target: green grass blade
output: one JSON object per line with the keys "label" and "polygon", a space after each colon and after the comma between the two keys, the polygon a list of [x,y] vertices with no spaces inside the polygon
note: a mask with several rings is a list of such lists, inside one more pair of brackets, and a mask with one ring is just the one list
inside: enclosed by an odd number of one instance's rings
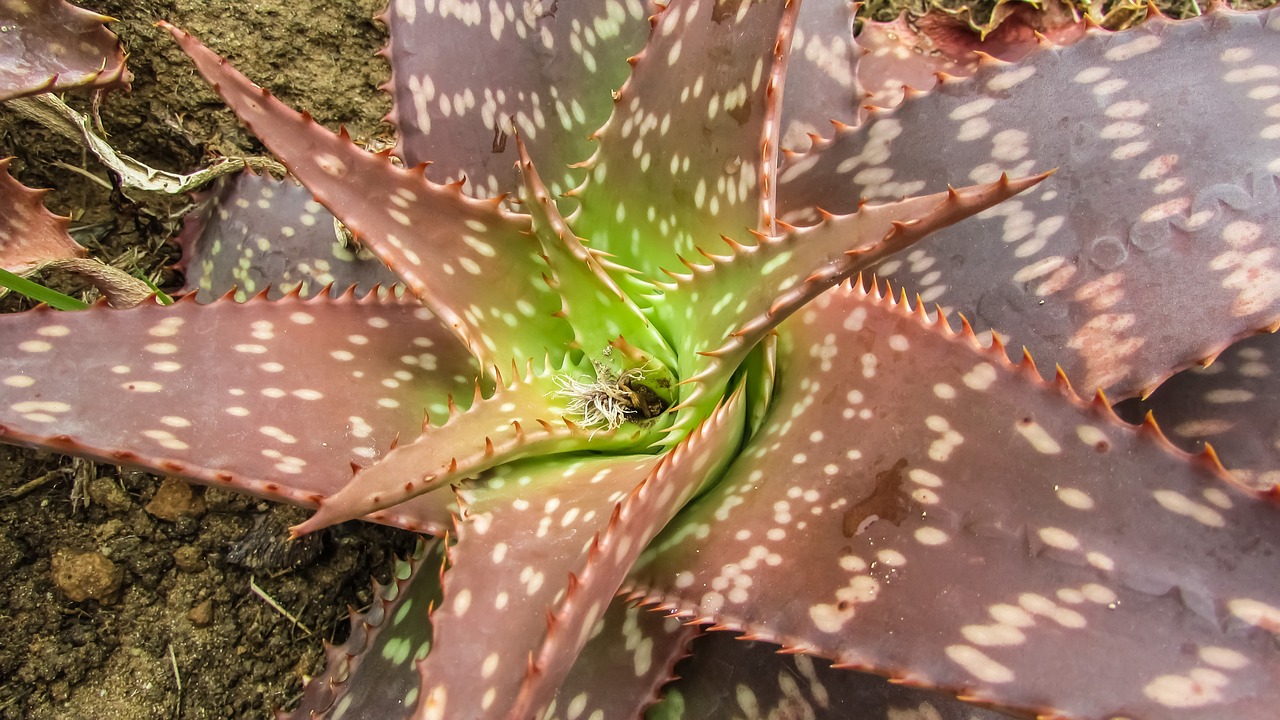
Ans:
{"label": "green grass blade", "polygon": [[84,309],[88,307],[87,303],[45,287],[21,277],[0,267],[0,285],[25,296],[46,304],[55,309],[67,311]]}
{"label": "green grass blade", "polygon": [[165,306],[172,305],[174,301],[171,296],[168,295],[164,292],[153,282],[145,278],[140,278],[142,282],[146,284],[154,293],[156,302]]}

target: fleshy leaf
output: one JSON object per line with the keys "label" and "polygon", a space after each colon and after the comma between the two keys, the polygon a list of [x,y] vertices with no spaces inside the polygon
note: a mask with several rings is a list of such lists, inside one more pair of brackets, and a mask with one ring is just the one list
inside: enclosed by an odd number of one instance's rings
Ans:
{"label": "fleshy leaf", "polygon": [[[778,237],[759,236],[755,245],[745,246],[729,240],[731,256],[718,257],[707,254],[714,264],[705,267],[691,266],[691,274],[680,276],[655,306],[655,315],[683,344],[680,348],[681,378],[694,388],[681,398],[681,407],[696,407],[720,396],[730,376],[745,357],[776,325],[825,291],[877,261],[903,250],[935,230],[952,224],[1003,201],[1043,180],[1044,175],[1012,181],[1004,177],[988,185],[876,205],[867,205],[847,216],[825,216],[820,224],[804,228],[786,228],[787,233]],[[692,412],[676,423],[671,437],[678,438],[688,419],[702,417],[706,413]],[[709,311],[699,306],[708,299],[716,299]]]}
{"label": "fleshy leaf", "polygon": [[787,66],[786,87],[782,102],[780,144],[783,150],[797,151],[809,149],[811,135],[830,136],[833,131],[832,121],[856,126],[860,119],[866,91],[859,83],[856,71],[860,54],[855,45],[853,32],[856,4],[847,0],[801,2]]}
{"label": "fleshy leaf", "polygon": [[[419,676],[415,663],[427,655],[432,639],[432,624],[425,619],[429,608],[438,606],[441,598],[440,571],[444,545],[440,542],[421,543],[408,561],[397,562],[389,585],[375,584],[375,602],[365,613],[352,612],[350,637],[341,645],[327,648],[325,673],[307,681],[300,705],[279,720],[317,720],[340,716],[344,718],[376,718],[380,720],[409,716],[419,695]],[[636,717],[657,699],[660,687],[672,678],[672,669],[699,630],[680,621],[615,599],[596,626],[543,720],[592,717],[599,710],[603,718]]]}
{"label": "fleshy leaf", "polygon": [[[459,185],[441,186],[427,180],[420,169],[397,168],[386,155],[369,153],[355,146],[344,134],[334,134],[272,98],[186,32],[170,27],[172,33],[222,98],[301,182],[450,327],[487,370],[551,353],[555,361],[563,354],[570,333],[567,324],[552,315],[558,308],[558,298],[540,278],[546,268],[529,233],[527,219],[504,211],[497,200],[479,201],[464,196]],[[480,307],[473,287],[483,277],[486,286],[485,305]]]}
{"label": "fleshy leaf", "polygon": [[414,663],[428,653],[432,638],[432,626],[425,619],[429,608],[438,604],[440,599],[439,575],[444,553],[444,542],[420,540],[412,556],[403,561],[396,560],[389,584],[374,583],[374,601],[368,609],[359,613],[350,611],[350,635],[342,645],[327,647],[325,673],[307,681],[299,705],[288,713],[277,713],[278,720],[313,720],[360,717],[387,720],[407,717],[418,695],[418,676]]}
{"label": "fleshy leaf", "polygon": [[80,87],[97,88],[113,88],[127,85],[130,78],[124,64],[124,52],[116,36],[103,26],[113,19],[58,0],[23,0],[19,2],[6,2],[0,20],[0,102],[44,92],[60,92]]}
{"label": "fleshy leaf", "polygon": [[489,397],[483,397],[477,384],[471,406],[463,412],[452,406],[444,422],[434,426],[424,421],[422,432],[412,443],[401,444],[369,468],[359,471],[341,491],[320,502],[319,512],[294,529],[295,535],[310,532],[336,523],[368,515],[433,491],[449,492],[441,489],[501,464],[527,457],[579,451],[615,450],[640,446],[646,430],[633,425],[612,429],[581,427],[568,418],[567,400],[560,395],[555,376],[569,369],[548,365],[536,373],[531,362],[524,373],[499,386]]}
{"label": "fleshy leaf", "polygon": [[778,147],[780,84],[798,5],[779,0],[718,0],[714,2],[675,0],[656,16],[651,41],[634,60],[634,72],[618,94],[610,120],[597,134],[601,145],[588,164],[588,180],[572,194],[582,201],[573,226],[589,245],[612,254],[620,265],[637,270],[646,278],[660,277],[659,269],[679,267],[679,257],[691,255],[696,243],[727,233],[737,235],[746,230],[771,230],[773,207],[773,169]]}
{"label": "fleshy leaf", "polygon": [[649,720],[671,720],[731,717],[766,718],[805,718],[809,720],[843,720],[847,718],[885,718],[889,720],[1009,720],[1010,715],[978,708],[943,694],[896,684],[872,675],[831,668],[829,661],[787,653],[774,644],[747,640],[727,632],[709,632],[694,640],[690,656],[675,668],[681,679],[665,689],[664,701],[649,714]]}
{"label": "fleshy leaf", "polygon": [[771,404],[777,377],[777,332],[771,332],[762,339],[759,345],[750,352],[741,365],[746,374],[745,383],[748,419],[748,438],[757,432],[767,416]]}
{"label": "fleshy leaf", "polygon": [[660,688],[674,677],[673,670],[677,661],[686,655],[689,643],[699,632],[697,625],[685,625],[679,619],[626,603],[616,597],[594,628],[590,637],[558,691],[556,699],[542,720],[565,720],[587,718],[640,718],[645,709],[657,701]]}
{"label": "fleshy leaf", "polygon": [[1280,334],[1266,333],[1237,343],[1223,352],[1208,367],[1191,369],[1173,376],[1138,406],[1151,411],[1171,440],[1187,451],[1200,452],[1206,442],[1211,443],[1227,468],[1243,483],[1265,489],[1280,485],[1280,366]]}
{"label": "fleshy leaf", "polygon": [[12,177],[8,170],[11,158],[0,159],[0,202],[5,210],[0,216],[0,268],[20,274],[33,270],[41,264],[52,259],[82,257],[86,251],[67,234],[68,219],[49,212],[43,205],[42,198],[47,192],[28,188]]}
{"label": "fleshy leaf", "polygon": [[199,293],[201,301],[211,301],[234,289],[239,301],[266,289],[274,299],[297,288],[300,295],[307,298],[328,287],[334,297],[354,287],[359,296],[378,286],[390,288],[400,279],[363,248],[344,242],[336,232],[333,216],[311,197],[310,193],[291,179],[279,180],[247,172],[222,180],[198,201],[197,208],[186,216],[179,240],[183,255],[176,268],[185,274],[185,290]]}
{"label": "fleshy leaf", "polygon": [[663,337],[609,274],[602,259],[585,247],[561,215],[532,161],[522,140],[516,136],[523,179],[523,201],[554,277],[554,287],[562,299],[561,314],[572,326],[576,344],[592,359],[596,359],[620,337],[634,347],[643,348],[648,357],[657,359],[665,366],[674,365],[674,356]]}
{"label": "fleshy leaf", "polygon": [[[1276,579],[1280,491],[1252,492],[1225,478],[1212,451],[1191,459],[1172,449],[1152,422],[1138,431],[1118,423],[1104,399],[1083,403],[1060,376],[1057,386],[963,330],[851,288],[819,292],[852,271],[847,248],[863,259],[931,229],[927,182],[996,180],[1001,163],[1044,169],[1031,145],[1061,143],[1041,119],[1036,134],[980,124],[1018,112],[1037,118],[1069,101],[1066,161],[1104,167],[1064,187],[1073,211],[1092,219],[1095,196],[1178,197],[1201,161],[1193,154],[1153,167],[1140,143],[1167,131],[1139,94],[1165,93],[1161,114],[1197,107],[1210,119],[1237,110],[1214,85],[1239,85],[1243,110],[1221,123],[1254,158],[1195,192],[1177,223],[1200,247],[1145,269],[1195,275],[1185,305],[1217,331],[1223,305],[1280,300],[1265,223],[1280,219],[1275,121],[1275,68],[1263,42],[1233,40],[1260,22],[1280,30],[1276,13],[1154,29],[1093,43],[1093,51],[1042,50],[1016,69],[983,60],[975,85],[951,82],[901,113],[936,104],[943,114],[923,118],[922,150],[901,147],[902,127],[880,112],[862,136],[846,129],[785,164],[795,224],[775,221],[776,154],[783,130],[782,79],[800,3],[793,0],[679,0],[661,12],[584,173],[581,211],[564,219],[527,164],[529,218],[424,179],[427,168],[403,170],[294,114],[177,32],[233,104],[292,158],[295,171],[437,312],[438,322],[407,299],[383,297],[180,304],[160,312],[34,313],[0,320],[13,359],[0,360],[0,437],[140,465],[307,504],[327,498],[347,476],[459,484],[387,509],[371,518],[458,537],[446,572],[423,580],[412,605],[393,609],[388,589],[345,651],[309,693],[303,712],[425,718],[540,717],[551,702],[568,717],[609,712],[591,692],[616,689],[623,717],[643,704],[687,631],[642,635],[614,591],[645,548],[651,548],[631,584],[640,599],[857,669],[1047,715],[1263,720],[1280,704],[1280,585]],[[479,145],[444,142],[447,163],[474,162],[496,189],[503,128],[521,125],[532,152],[573,153],[552,142],[527,77],[558,93],[556,58],[589,63],[591,39],[608,33],[575,21],[602,10],[540,1],[523,12],[499,3],[421,5],[417,25],[446,37],[424,52],[429,71],[397,70],[398,112],[441,107],[439,127],[478,133]],[[669,454],[596,454],[590,441],[612,441],[606,428],[486,471],[521,454],[521,420],[554,408],[590,407],[578,385],[601,398],[634,387],[578,383],[576,374],[619,372],[591,355],[603,342],[614,362],[646,363],[666,341],[694,363],[680,369],[683,414]],[[847,216],[868,187],[911,216],[863,239]],[[1001,223],[1013,257],[1050,251],[1027,243],[1019,222],[1053,234],[1025,198],[984,218]],[[1156,71],[1182,71],[1179,58],[1151,66],[1170,40],[1186,40],[1204,88],[1158,83]],[[622,613],[623,651],[588,669],[573,660],[596,637],[616,632],[606,608]],[[468,54],[493,49],[485,34],[535,58],[527,67],[467,67]],[[644,401],[624,414],[624,433],[669,431],[666,404]],[[512,388],[496,372],[546,350],[556,371]],[[477,76],[509,78],[525,89],[485,107],[464,92]],[[394,52],[407,62],[416,11],[403,1],[386,16],[402,24]],[[893,156],[948,167],[953,147],[959,176],[902,175]],[[833,23],[813,37],[840,51],[845,8],[809,5]],[[1076,301],[1108,313],[1121,292],[1096,283]],[[718,326],[711,310],[744,294],[757,304]],[[727,236],[735,261],[709,255],[710,267],[684,260]],[[968,239],[953,246],[966,268],[995,264]],[[1191,154],[1226,143],[1202,117]],[[451,417],[413,442],[425,410]],[[774,710],[766,676],[749,714]],[[811,79],[797,93],[837,87],[830,102],[844,101],[844,86]],[[475,398],[465,413],[442,399],[459,388]],[[781,713],[803,709],[780,680]],[[1229,329],[1202,350],[1213,355],[1241,330]],[[1236,294],[1203,297],[1204,277]],[[1033,87],[1034,108],[1005,99]],[[649,639],[664,646],[640,672]],[[438,602],[429,626],[413,607]],[[1067,90],[1047,93],[1039,83],[1053,75]],[[667,284],[654,270],[690,267]],[[353,464],[393,448],[366,472]],[[724,713],[750,693],[734,686]],[[797,661],[782,676],[819,672]],[[1191,234],[1208,226],[1220,249]],[[811,684],[797,692],[804,702],[821,699]],[[971,165],[970,144],[992,148]],[[1158,208],[1140,201],[1129,220]],[[929,273],[923,252],[906,260]]]}
{"label": "fleshy leaf", "polygon": [[538,652],[532,656],[533,671],[526,677],[512,715],[519,717],[534,709],[540,715],[557,690],[601,614],[602,598],[613,596],[643,549],[700,487],[721,474],[731,458],[731,452],[740,446],[745,416],[744,392],[740,386],[685,441],[663,457],[651,474],[633,489],[617,509],[608,526],[596,537],[583,570],[570,574],[569,590],[552,611],[552,622]]}
{"label": "fleshy leaf", "polygon": [[452,566],[444,577],[444,600],[430,618],[436,629],[435,644],[420,667],[423,692],[417,709],[417,717],[507,717],[527,673],[532,671],[532,656],[551,626],[550,608],[566,594],[570,573],[586,563],[599,532],[607,526],[619,502],[658,464],[657,456],[601,458],[546,458],[498,467],[484,479],[484,484],[463,496],[466,503],[449,556]]}
{"label": "fleshy leaf", "polygon": [[[453,566],[444,578],[444,600],[433,616],[438,642],[422,664],[423,699],[418,708],[418,717],[541,717],[638,553],[708,476],[719,470],[729,448],[739,443],[743,417],[740,392],[728,401],[682,444],[665,456],[553,457],[501,466],[482,479],[478,488],[462,490],[464,513],[450,557]],[[484,622],[468,620],[479,614]]]}
{"label": "fleshy leaf", "polygon": [[[530,153],[556,195],[576,186],[581,178],[566,167],[586,159],[593,149],[587,137],[606,120],[611,109],[610,92],[620,87],[630,71],[625,59],[641,49],[648,36],[652,5],[641,0],[539,0],[529,3],[499,0],[463,10],[449,4],[391,3],[382,18],[392,38],[384,53],[392,66],[392,79],[384,88],[393,95],[395,108],[390,118],[401,130],[401,154],[409,164],[432,161],[428,175],[438,181],[466,179],[465,190],[477,198],[516,192],[520,182],[513,170],[517,155],[510,137],[514,127],[530,141]],[[461,58],[473,58],[460,73],[457,65]]]}
{"label": "fleshy leaf", "polygon": [[1040,3],[1004,2],[998,4],[985,31],[973,27],[965,17],[932,6],[921,16],[905,13],[889,23],[866,22],[855,42],[862,52],[857,65],[858,80],[869,95],[867,104],[884,108],[895,107],[909,91],[921,92],[933,89],[940,73],[955,77],[971,76],[979,65],[980,53],[1009,62],[1017,62],[1047,41],[1059,45],[1069,45],[1084,36],[1086,26],[1071,6],[1059,0],[1046,0]]}
{"label": "fleshy leaf", "polygon": [[966,326],[959,334],[907,306],[845,286],[830,292],[780,328],[779,387],[772,416],[717,486],[684,511],[649,548],[630,584],[649,602],[663,603],[687,615],[912,684],[947,688],[975,701],[1070,717],[1267,718],[1280,698],[1276,636],[1280,631],[1280,590],[1273,567],[1280,542],[1278,500],[1234,484],[1211,456],[1191,458],[1173,449],[1152,425],[1139,430],[1119,421],[1104,401],[1083,402],[1065,384],[1042,381],[1029,359],[1013,366],[1000,348],[984,349]]}
{"label": "fleshy leaf", "polygon": [[[398,436],[416,437],[425,411],[446,412],[446,394],[472,385],[479,369],[430,311],[406,300],[370,296],[358,301],[349,294],[340,298],[257,300],[242,304],[224,300],[204,307],[189,299],[167,307],[146,303],[125,311],[99,306],[80,312],[33,311],[0,317],[0,331],[15,351],[0,359],[0,436],[8,442],[39,446],[223,486],[269,498],[307,505],[340,489],[350,478],[352,464],[366,464],[383,454]],[[385,522],[414,529],[438,531],[447,527],[449,499],[427,498],[384,515]],[[313,331],[323,321],[324,332]]]}
{"label": "fleshy leaf", "polygon": [[[1007,333],[1045,360],[1061,364],[1085,388],[1105,387],[1121,396],[1149,389],[1171,373],[1280,318],[1280,270],[1274,257],[1280,223],[1280,128],[1274,115],[1274,57],[1280,56],[1280,10],[1249,14],[1219,11],[1183,23],[1157,19],[1123,33],[1092,32],[1077,44],[1061,49],[1042,49],[1016,65],[985,61],[973,79],[947,82],[933,93],[912,99],[890,113],[878,113],[857,131],[843,131],[809,155],[790,158],[780,175],[781,217],[798,222],[816,219],[809,207],[847,213],[858,197],[896,198],[947,180],[987,181],[1001,172],[1022,173],[1033,167],[1059,167],[1058,174],[1031,194],[991,210],[962,229],[943,232],[882,267],[928,300],[960,309],[981,325]],[[1052,107],[1051,132],[1026,124],[1043,114]],[[1178,277],[1177,283],[1150,283],[1152,277]],[[1155,77],[1177,77],[1174,83],[1153,82]],[[992,238],[1000,242],[973,243],[968,238]]]}

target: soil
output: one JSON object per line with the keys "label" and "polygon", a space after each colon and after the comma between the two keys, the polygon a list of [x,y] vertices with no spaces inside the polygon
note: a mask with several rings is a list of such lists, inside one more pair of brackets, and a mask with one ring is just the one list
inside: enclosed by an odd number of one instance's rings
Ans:
{"label": "soil", "polygon": [[[0,719],[134,720],[269,717],[271,709],[296,703],[304,676],[319,673],[323,659],[322,639],[339,641],[346,635],[346,606],[363,607],[370,599],[368,576],[387,573],[393,553],[407,553],[415,539],[410,533],[352,522],[326,533],[309,551],[274,563],[260,548],[303,517],[303,512],[215,489],[193,490],[146,474],[0,445],[0,713]],[[133,92],[111,94],[102,109],[102,120],[116,148],[160,169],[188,172],[215,155],[244,155],[261,150],[198,77],[170,38],[152,24],[160,18],[190,30],[232,59],[241,70],[294,107],[304,107],[330,128],[343,122],[356,138],[391,135],[381,120],[390,103],[376,88],[389,73],[375,52],[384,42],[383,30],[371,20],[385,0],[104,0],[80,4],[119,19],[113,27],[129,47]],[[106,188],[106,172],[72,143],[0,110],[0,156],[16,155],[13,172],[27,186],[54,188],[45,201],[53,211],[72,216],[75,237],[95,256],[172,288],[180,284],[169,267],[177,252],[165,242],[177,232],[186,198],[127,197]],[[73,280],[44,278],[63,292],[85,293]],[[22,309],[26,301],[11,297],[0,302],[0,311]],[[873,2],[876,17],[893,16],[885,0]],[[70,164],[104,181],[96,182],[58,163]]]}
{"label": "soil", "polygon": [[[370,599],[370,574],[386,575],[393,553],[405,554],[415,543],[410,533],[353,522],[328,533],[296,566],[244,568],[245,537],[257,524],[269,543],[306,513],[223,491],[167,487],[156,477],[47,453],[0,446],[0,697],[0,719],[95,720],[262,718],[297,701],[304,676],[318,674],[323,666],[323,642],[345,638],[348,606],[363,607]],[[385,37],[372,19],[384,0],[120,0],[80,4],[119,20],[112,27],[125,41],[135,79],[130,94],[112,93],[103,105],[102,120],[116,148],[160,169],[187,173],[212,156],[262,152],[199,78],[168,35],[152,25],[161,18],[188,29],[230,56],[245,73],[333,128],[341,121],[358,137],[391,132],[380,120],[391,105],[376,88],[388,75],[384,61],[374,56]],[[16,155],[13,172],[25,185],[54,189],[45,201],[53,211],[73,217],[74,235],[94,256],[174,288],[179,280],[167,267],[177,256],[165,241],[176,232],[188,199],[148,196],[129,199],[55,163],[69,163],[106,181],[106,172],[71,142],[0,111],[0,157]],[[87,289],[64,277],[42,279],[66,293],[81,294]],[[11,296],[3,301],[3,310],[19,309],[27,303]],[[254,585],[293,617],[296,623],[253,591]],[[264,557],[255,545],[250,560]]]}

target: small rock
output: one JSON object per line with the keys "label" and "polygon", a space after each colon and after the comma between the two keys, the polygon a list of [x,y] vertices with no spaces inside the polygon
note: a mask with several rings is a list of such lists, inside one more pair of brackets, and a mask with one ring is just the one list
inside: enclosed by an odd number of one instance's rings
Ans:
{"label": "small rock", "polygon": [[173,552],[173,557],[176,567],[183,572],[192,573],[197,573],[203,571],[207,566],[202,552],[195,546],[188,545],[179,548]]}
{"label": "small rock", "polygon": [[93,532],[94,542],[99,545],[107,545],[111,541],[122,536],[129,534],[128,527],[122,519],[116,518],[112,518],[94,527]]}
{"label": "small rock", "polygon": [[93,504],[104,508],[111,513],[120,513],[129,511],[133,505],[131,498],[128,494],[114,479],[106,477],[100,477],[89,481],[88,494]]}
{"label": "small rock", "polygon": [[213,623],[213,606],[212,599],[206,599],[191,609],[187,615],[188,620],[196,627],[206,627]]}
{"label": "small rock", "polygon": [[55,702],[64,703],[70,699],[70,684],[65,680],[60,679],[53,682],[49,685],[49,692],[51,697]]}
{"label": "small rock", "polygon": [[146,512],[159,519],[174,522],[183,517],[195,518],[205,514],[206,507],[202,494],[198,493],[187,483],[171,478],[165,478],[152,499],[145,507]]}
{"label": "small rock", "polygon": [[56,552],[51,561],[52,578],[56,586],[70,599],[75,602],[83,602],[89,598],[105,603],[113,600],[121,585],[123,572],[116,564],[98,552],[80,552],[62,549]]}

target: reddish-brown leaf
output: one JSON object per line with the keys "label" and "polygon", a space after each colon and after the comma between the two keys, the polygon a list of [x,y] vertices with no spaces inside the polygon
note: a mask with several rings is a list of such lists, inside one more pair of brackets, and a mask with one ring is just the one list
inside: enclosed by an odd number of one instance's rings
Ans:
{"label": "reddish-brown leaf", "polygon": [[1171,440],[1189,452],[1201,452],[1205,443],[1211,443],[1226,467],[1244,483],[1265,490],[1280,484],[1280,334],[1266,333],[1237,343],[1221,353],[1209,367],[1190,369],[1174,376],[1160,386],[1152,396],[1133,407],[1150,411]]}
{"label": "reddish-brown leaf", "polygon": [[[438,185],[427,180],[420,169],[397,168],[387,155],[370,153],[353,145],[344,133],[334,134],[276,100],[187,33],[170,26],[172,34],[225,101],[301,182],[395,273],[448,326],[487,369],[550,354],[558,361],[570,336],[567,323],[551,315],[559,309],[557,296],[541,278],[546,269],[528,232],[528,219],[502,210],[498,201],[479,201],[464,196],[459,185]],[[482,278],[486,289],[483,300],[473,290]]]}
{"label": "reddish-brown leaf", "polygon": [[882,678],[854,671],[834,669],[827,660],[789,653],[771,643],[747,640],[728,632],[706,632],[691,644],[691,656],[675,667],[680,679],[665,690],[665,700],[649,716],[650,720],[698,720],[729,717],[828,720],[859,718],[894,720],[1009,720],[1010,716],[990,710],[984,710],[941,693],[888,682]]}
{"label": "reddish-brown leaf", "polygon": [[779,386],[771,416],[716,488],[685,510],[649,548],[630,584],[649,601],[665,603],[687,615],[907,682],[950,689],[978,701],[1073,717],[1268,718],[1279,701],[1280,633],[1280,516],[1275,499],[1232,483],[1211,458],[1188,458],[1151,428],[1138,430],[1117,420],[1103,401],[1084,403],[1062,384],[1042,381],[1029,360],[1013,366],[1000,350],[982,349],[969,330],[957,333],[901,305],[845,287],[831,291],[780,328]]}
{"label": "reddish-brown leaf", "polygon": [[[354,464],[367,465],[384,453],[398,436],[415,437],[427,410],[445,414],[447,393],[472,386],[479,369],[429,311],[405,299],[368,297],[358,301],[349,294],[340,298],[255,300],[242,304],[226,300],[206,306],[187,300],[168,307],[146,303],[125,311],[99,306],[79,312],[34,311],[0,317],[0,331],[15,350],[0,359],[0,437],[7,441],[43,446],[309,506],[347,484]],[[436,532],[447,527],[449,499],[427,497],[381,516],[387,523]]]}
{"label": "reddish-brown leaf", "polygon": [[588,136],[602,125],[611,111],[610,91],[621,87],[629,71],[625,58],[640,51],[648,35],[653,6],[643,0],[603,2],[596,0],[538,0],[528,3],[498,0],[460,10],[453,5],[391,2],[382,17],[391,37],[384,53],[392,67],[392,79],[383,87],[392,95],[395,107],[389,119],[401,129],[401,155],[411,164],[427,161],[434,163],[426,174],[439,182],[466,179],[465,189],[474,197],[491,197],[514,192],[520,185],[513,168],[517,157],[511,136],[514,126],[529,142],[531,155],[556,195],[578,185],[581,177],[566,166],[585,160],[593,151]]}
{"label": "reddish-brown leaf", "polygon": [[182,233],[177,239],[183,254],[176,268],[185,275],[184,291],[198,292],[201,301],[210,301],[234,290],[236,299],[243,300],[265,290],[272,299],[297,289],[302,297],[309,297],[328,287],[335,297],[354,287],[360,296],[379,286],[389,289],[400,279],[366,249],[339,237],[333,216],[293,179],[277,180],[247,172],[222,180],[197,200],[197,208],[185,217]]}
{"label": "reddish-brown leaf", "polygon": [[42,198],[48,191],[28,189],[9,174],[10,158],[0,159],[0,206],[5,209],[0,215],[0,267],[19,274],[32,270],[39,265],[54,259],[82,257],[86,251],[67,234],[68,219],[49,212],[43,205]]}
{"label": "reddish-brown leaf", "polygon": [[[808,155],[789,158],[780,173],[781,217],[798,222],[816,222],[815,205],[832,212],[849,212],[861,197],[895,199],[949,182],[989,181],[1004,170],[1015,176],[1032,168],[1058,168],[1057,174],[1034,191],[955,228],[945,230],[880,268],[925,298],[963,311],[981,326],[1009,334],[1044,361],[1060,363],[1082,388],[1106,387],[1117,396],[1136,394],[1240,337],[1280,319],[1280,267],[1274,255],[1280,232],[1280,124],[1277,120],[1273,58],[1280,55],[1280,10],[1246,14],[1220,10],[1194,21],[1151,20],[1139,29],[1118,33],[1094,32],[1070,47],[1037,51],[1017,65],[986,61],[972,79],[950,82],[889,112],[877,113],[857,131],[843,131]],[[1172,76],[1177,83],[1156,83],[1152,78]]]}
{"label": "reddish-brown leaf", "polygon": [[[436,630],[434,648],[421,665],[422,689],[415,717],[506,718],[528,676],[540,675],[534,654],[551,632],[580,633],[579,627],[561,628],[551,611],[561,600],[577,592],[571,573],[581,573],[595,553],[595,543],[625,497],[659,462],[655,456],[633,456],[626,458],[541,459],[503,466],[487,474],[484,485],[465,493],[466,509],[457,529],[457,544],[450,549],[451,568],[444,574],[444,600],[430,618]],[[613,593],[613,587],[597,599],[601,614]],[[599,617],[585,625],[588,632]]]}
{"label": "reddish-brown leaf", "polygon": [[736,393],[680,445],[666,455],[548,457],[500,466],[482,478],[476,487],[462,490],[465,509],[450,556],[453,566],[444,576],[444,600],[432,617],[438,641],[421,666],[424,686],[416,717],[521,718],[542,716],[638,554],[705,480],[722,470],[730,448],[739,444],[744,414],[741,393]]}
{"label": "reddish-brown leaf", "polygon": [[0,102],[44,92],[59,92],[80,87],[107,88],[127,86],[130,76],[124,65],[124,52],[116,36],[103,26],[111,18],[79,8],[61,0],[17,0],[0,6]]}

